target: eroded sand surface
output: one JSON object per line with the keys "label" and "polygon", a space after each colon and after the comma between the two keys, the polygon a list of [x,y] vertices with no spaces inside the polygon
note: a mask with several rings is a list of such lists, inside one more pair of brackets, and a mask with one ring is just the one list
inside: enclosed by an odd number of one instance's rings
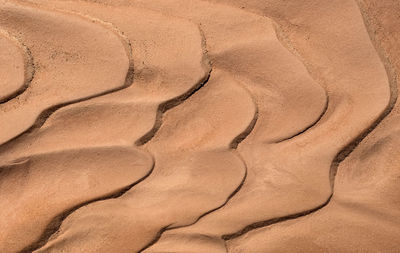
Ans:
{"label": "eroded sand surface", "polygon": [[303,252],[400,252],[400,115],[400,107],[397,103],[397,81],[400,77],[400,2],[396,0],[158,0],[0,0],[0,252],[144,252],[148,253]]}

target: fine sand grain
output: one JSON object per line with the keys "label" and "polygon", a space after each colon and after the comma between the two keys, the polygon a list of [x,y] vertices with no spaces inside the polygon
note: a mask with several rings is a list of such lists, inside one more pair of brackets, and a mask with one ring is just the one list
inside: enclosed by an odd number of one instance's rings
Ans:
{"label": "fine sand grain", "polygon": [[395,0],[62,0],[0,0],[0,252],[94,252],[198,253],[353,252],[400,252],[400,108],[397,102],[397,82],[400,78],[400,2]]}

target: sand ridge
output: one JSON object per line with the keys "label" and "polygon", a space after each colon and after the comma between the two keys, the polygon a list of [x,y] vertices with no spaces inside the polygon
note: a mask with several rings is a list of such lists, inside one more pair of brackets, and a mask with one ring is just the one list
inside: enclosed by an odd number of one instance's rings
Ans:
{"label": "sand ridge", "polygon": [[2,53],[0,57],[1,63],[1,81],[0,102],[4,103],[12,99],[20,94],[29,86],[34,74],[34,68],[32,56],[28,48],[7,32],[3,30],[0,31],[1,39],[1,51]]}
{"label": "sand ridge", "polygon": [[96,1],[64,0],[2,1],[0,5],[0,72],[0,128],[0,202],[4,207],[1,213],[0,252],[364,252],[397,252],[400,235],[396,157],[397,121],[397,87],[398,57],[396,12],[400,7],[394,0],[276,1],[208,0]]}

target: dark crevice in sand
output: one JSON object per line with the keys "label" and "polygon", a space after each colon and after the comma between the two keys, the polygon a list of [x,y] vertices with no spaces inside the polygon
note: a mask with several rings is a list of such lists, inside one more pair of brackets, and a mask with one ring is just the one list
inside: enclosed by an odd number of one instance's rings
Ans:
{"label": "dark crevice in sand", "polygon": [[[224,207],[230,200],[242,187],[247,177],[247,166],[244,160],[238,152],[234,153],[239,157],[243,164],[245,169],[245,173],[239,185],[235,189],[227,198],[223,204],[202,214],[192,223],[187,225],[173,226],[173,223],[159,231],[152,241],[140,250],[139,253],[149,248],[158,242],[164,232],[168,230],[172,230],[190,226],[196,223],[205,216]],[[230,149],[236,150],[238,144],[246,138],[250,134],[254,127],[258,119],[258,108],[256,104],[255,105],[256,110],[253,117],[253,118],[249,124],[244,131],[234,138],[230,145]]]}
{"label": "dark crevice in sand", "polygon": [[[338,167],[343,160],[345,160],[364,138],[376,128],[379,124],[391,111],[396,103],[397,97],[396,75],[391,63],[386,54],[379,44],[374,38],[374,33],[371,29],[368,16],[360,5],[360,1],[356,0],[358,4],[370,37],[385,67],[389,79],[390,89],[390,99],[388,105],[371,126],[364,130],[350,143],[341,150],[332,161],[330,169],[330,180],[332,193],[325,202],[315,208],[298,213],[263,221],[256,222],[235,233],[223,235],[222,238],[225,242],[238,237],[252,230],[285,221],[299,218],[313,213],[328,205],[333,195],[335,178]],[[134,183],[115,192],[110,195],[105,196],[88,201],[66,211],[59,215],[51,222],[39,241],[25,248],[22,252],[30,252],[41,247],[46,244],[49,238],[58,231],[64,219],[77,209],[95,202],[119,197],[146,178],[152,173],[153,167],[147,175]],[[212,68],[206,77],[186,93],[178,97],[159,105],[157,112],[156,121],[153,128],[144,136],[135,143],[138,145],[143,145],[153,138],[156,133],[161,126],[163,113],[173,107],[178,105],[195,93],[206,84],[210,77]],[[41,113],[36,122],[31,128],[20,135],[4,143],[0,147],[9,142],[42,126],[49,116],[58,109],[64,106],[107,94],[122,89],[117,87],[117,89],[100,94],[66,103],[52,107]],[[255,116],[245,131],[235,138],[230,145],[231,149],[236,149],[239,143],[244,140],[253,129],[256,123],[258,115],[258,111],[256,111]],[[241,184],[228,197],[224,204],[201,215],[194,223],[186,226],[192,225],[206,215],[215,211],[223,207],[241,188],[245,181],[247,174],[247,168]],[[317,120],[300,132],[290,137],[277,141],[278,142],[286,141],[302,134],[317,124],[325,114],[327,110],[329,101],[328,95],[325,108]],[[151,242],[140,251],[145,250],[156,243],[164,232],[169,229],[175,229],[187,226],[171,227],[174,224],[170,224],[159,231],[152,242]],[[130,66],[124,88],[130,85],[133,80],[133,65]],[[127,84],[128,76],[131,76],[130,84]]]}
{"label": "dark crevice in sand", "polygon": [[172,229],[176,229],[193,225],[196,223],[205,216],[211,213],[220,209],[225,206],[236,193],[240,191],[240,190],[243,186],[246,180],[248,172],[247,167],[247,166],[244,160],[238,152],[236,152],[236,155],[239,157],[243,164],[245,169],[245,173],[240,183],[236,188],[227,198],[223,204],[218,207],[215,208],[204,213],[197,218],[196,221],[189,225],[179,226],[169,228]]}
{"label": "dark crevice in sand", "polygon": [[[318,78],[317,81],[316,76],[312,75],[309,69],[310,65],[303,57],[302,58],[286,36],[280,24],[275,21],[272,17],[268,17],[271,21],[276,37],[281,44],[286,50],[292,54],[302,63],[310,77],[313,80],[323,89],[325,94],[326,100],[325,106],[319,117],[310,125],[301,131],[290,137],[285,138],[275,141],[275,143],[279,143],[288,140],[290,140],[306,132],[318,124],[325,115],[329,107],[329,97],[328,93],[323,85],[320,84],[324,82]],[[251,13],[255,15],[260,15],[252,12]]]}
{"label": "dark crevice in sand", "polygon": [[[133,187],[144,180],[153,172],[154,165],[150,172],[144,177],[138,181],[130,185],[111,195],[109,195],[86,202],[67,211],[60,215],[56,217],[42,236],[39,242],[33,245],[28,247],[19,253],[26,253],[31,252],[38,249],[46,244],[51,236],[57,233],[64,220],[72,213],[81,207],[86,206],[95,202],[120,197],[128,191]],[[181,103],[195,93],[207,83],[210,77],[212,69],[210,70],[205,78],[186,93],[159,106],[156,122],[152,130],[143,137],[137,142],[141,143],[135,145],[141,146],[154,137],[155,134],[158,130],[162,123],[162,114],[169,109]],[[161,229],[157,234],[154,239],[149,245],[144,247],[141,251],[149,247],[153,244],[156,243],[161,236],[172,224]],[[140,142],[145,136],[147,141],[144,142]],[[150,154],[152,152],[147,152]]]}
{"label": "dark crevice in sand", "polygon": [[[246,139],[253,130],[258,120],[259,113],[257,101],[254,97],[253,95],[246,86],[240,82],[240,87],[249,95],[253,103],[255,110],[253,117],[246,129],[232,140],[228,147],[231,149],[237,149],[238,145],[245,139]],[[237,152],[237,154],[240,158],[245,163],[244,159],[240,156],[239,152]]]}
{"label": "dark crevice in sand", "polygon": [[149,170],[147,174],[138,180],[131,184],[115,191],[110,194],[105,195],[82,203],[71,208],[54,217],[40,237],[38,241],[24,248],[20,253],[29,253],[34,251],[40,248],[45,245],[49,241],[50,237],[58,232],[64,220],[71,214],[77,210],[83,207],[91,204],[95,202],[118,198],[124,194],[136,185],[140,183],[150,176],[154,169],[155,165],[153,157],[151,155],[153,161],[151,169]]}
{"label": "dark crevice in sand", "polygon": [[368,15],[363,6],[361,0],[355,0],[358,7],[364,23],[366,29],[369,35],[371,42],[380,58],[383,65],[384,65],[388,78],[389,85],[390,91],[390,97],[389,102],[387,106],[381,114],[373,123],[370,127],[365,130],[352,142],[343,149],[335,158],[331,166],[330,177],[332,190],[334,186],[334,179],[336,175],[339,164],[341,162],[352,152],[367,135],[373,131],[386,116],[391,112],[395,105],[397,101],[398,96],[397,83],[397,78],[396,71],[392,64],[388,55],[385,50],[381,45],[379,41],[375,37],[375,32],[372,27],[374,25],[372,19]]}
{"label": "dark crevice in sand", "polygon": [[24,53],[24,69],[25,67],[24,76],[24,82],[22,86],[11,94],[10,94],[6,97],[2,99],[0,99],[0,104],[2,104],[6,103],[11,100],[18,97],[20,95],[29,87],[34,77],[36,69],[35,66],[32,54],[28,47],[26,45],[15,38],[14,40],[19,43],[18,47],[19,46]]}
{"label": "dark crevice in sand", "polygon": [[160,128],[162,123],[163,114],[170,109],[180,104],[189,98],[199,90],[206,85],[210,78],[213,69],[212,66],[212,62],[209,60],[206,47],[207,45],[206,39],[202,30],[199,25],[198,28],[202,38],[203,59],[203,67],[209,70],[206,75],[190,89],[184,93],[159,105],[157,111],[156,119],[152,129],[134,143],[138,146],[142,146],[152,139]]}
{"label": "dark crevice in sand", "polygon": [[142,137],[134,143],[136,144],[134,145],[141,146],[145,144],[152,139],[160,128],[162,124],[162,122],[163,114],[170,109],[180,104],[190,97],[203,87],[208,82],[211,75],[212,69],[213,68],[211,68],[205,77],[188,91],[185,93],[177,97],[159,105],[157,111],[156,119],[152,129]]}
{"label": "dark crevice in sand", "polygon": [[[196,223],[205,216],[224,207],[237,192],[241,189],[245,182],[247,177],[247,166],[245,162],[240,153],[236,151],[237,147],[253,130],[258,119],[258,107],[250,92],[249,93],[246,87],[242,87],[252,98],[255,107],[255,111],[252,119],[249,124],[244,131],[234,138],[230,144],[228,148],[235,150],[235,154],[239,157],[243,164],[245,169],[245,174],[242,179],[240,183],[235,189],[227,198],[223,204],[202,214],[192,223],[187,225],[175,226],[172,224],[168,226],[163,228],[155,237],[152,241],[140,250],[139,253],[149,248],[158,242],[164,232],[168,230],[172,230],[190,226]],[[207,82],[208,81],[211,71],[210,72],[207,78]]]}
{"label": "dark crevice in sand", "polygon": [[[234,139],[230,145],[230,149],[235,149],[235,154],[239,157],[243,164],[245,169],[245,174],[242,179],[240,183],[235,189],[227,198],[224,203],[217,207],[206,212],[201,215],[192,223],[187,225],[175,226],[172,224],[166,227],[156,235],[154,239],[150,243],[140,250],[141,252],[149,248],[158,242],[164,232],[168,230],[172,230],[190,226],[196,223],[205,216],[224,207],[237,192],[241,189],[244,184],[246,180],[248,171],[247,166],[245,162],[240,153],[236,151],[238,144],[242,142],[252,131],[258,119],[258,108],[256,104],[255,105],[256,110],[253,117],[253,118],[245,130],[236,137]],[[248,90],[244,88],[246,91]]]}
{"label": "dark crevice in sand", "polygon": [[243,164],[245,168],[245,174],[240,183],[236,188],[227,198],[223,204],[200,215],[193,223],[186,225],[177,226],[173,226],[173,224],[171,224],[163,229],[163,230],[159,232],[151,242],[139,251],[140,252],[141,252],[149,248],[158,242],[164,232],[168,230],[172,230],[191,226],[195,224],[201,219],[205,216],[224,207],[237,192],[241,189],[244,184],[247,177],[247,166],[245,162],[241,156],[237,151],[236,154],[239,157]]}
{"label": "dark crevice in sand", "polygon": [[153,245],[160,239],[162,235],[172,224],[169,225],[164,227],[159,231],[158,232],[152,241],[140,250],[137,252],[142,252]]}
{"label": "dark crevice in sand", "polygon": [[[168,230],[172,230],[190,226],[196,223],[205,216],[224,207],[230,200],[242,187],[247,177],[247,166],[245,162],[240,153],[236,152],[234,153],[239,157],[243,164],[245,169],[245,173],[239,185],[235,189],[227,198],[223,204],[202,214],[192,223],[187,225],[175,226],[171,223],[169,226],[165,227],[157,234],[153,240],[139,251],[139,253],[149,248],[158,242],[164,232]],[[254,103],[254,105],[256,109],[254,113],[253,117],[251,121],[244,131],[234,138],[229,146],[230,149],[234,149],[236,151],[238,144],[242,142],[252,131],[258,119],[258,106]],[[246,92],[247,92],[247,88],[243,88]],[[251,93],[248,94],[251,96]],[[252,97],[253,101],[254,102],[254,100]]]}
{"label": "dark crevice in sand", "polygon": [[[57,234],[64,220],[71,214],[80,208],[86,206],[95,202],[118,198],[124,194],[136,185],[145,180],[152,173],[155,166],[153,162],[153,166],[149,172],[144,177],[132,184],[117,191],[110,195],[105,196],[88,201],[66,211],[54,218],[40,238],[39,241],[27,247],[19,253],[28,253],[43,247],[49,240],[51,236]],[[212,68],[207,56],[207,52],[205,48],[206,42],[202,32],[203,42],[202,40],[203,46],[204,57],[203,59],[209,70],[206,76],[189,90],[183,94],[160,105],[157,111],[156,121],[152,129],[135,143],[137,146],[141,146],[152,139],[162,124],[162,114],[168,110],[180,104],[194,94],[206,84],[211,76]],[[151,244],[154,244],[161,236],[163,232],[169,228],[173,224],[170,224],[159,231]],[[133,81],[133,67],[132,69],[132,83]],[[240,188],[244,181],[244,178],[239,187]],[[147,151],[150,155],[152,153]],[[154,158],[152,155],[153,160],[154,162]]]}
{"label": "dark crevice in sand", "polygon": [[52,106],[41,112],[32,126],[27,129],[16,136],[0,144],[0,150],[9,143],[24,136],[32,133],[38,130],[46,121],[52,114],[61,108],[69,105],[81,102],[112,93],[127,88],[133,84],[134,74],[134,66],[132,54],[131,44],[129,40],[124,36],[122,32],[118,30],[115,26],[110,23],[89,17],[90,16],[84,16],[78,13],[73,13],[74,15],[79,16],[87,20],[88,19],[95,23],[99,23],[104,27],[110,29],[118,37],[119,37],[124,48],[129,61],[129,65],[127,73],[124,82],[122,86],[89,96],[73,100],[67,102]]}
{"label": "dark crevice in sand", "polygon": [[[28,129],[17,136],[0,145],[0,150],[2,150],[11,142],[25,135],[30,134],[41,127],[50,116],[52,114],[59,109],[70,104],[77,103],[108,94],[127,88],[133,84],[134,72],[131,44],[127,38],[112,24],[77,13],[73,14],[81,16],[86,19],[90,19],[94,22],[101,23],[103,27],[105,27],[111,30],[119,37],[127,55],[129,62],[129,67],[123,85],[120,87],[108,90],[107,91],[90,96],[74,100],[51,107],[41,113],[34,124]],[[154,167],[154,162],[153,166],[149,172],[142,178],[137,181],[110,194],[84,202],[63,212],[55,217],[49,224],[39,239],[39,240],[24,248],[20,253],[26,253],[31,252],[45,245],[51,236],[58,231],[64,219],[76,210],[91,203],[112,198],[117,198],[123,194],[134,186],[142,181],[150,175]]]}
{"label": "dark crevice in sand", "polygon": [[334,184],[337,170],[341,162],[345,160],[367,135],[373,131],[392,110],[396,103],[398,94],[397,91],[397,83],[395,71],[386,53],[374,36],[374,31],[371,29],[368,16],[364,10],[359,5],[364,22],[372,43],[380,58],[385,68],[388,77],[390,92],[390,98],[387,106],[374,122],[351,142],[340,151],[332,161],[329,174],[332,191],[332,193],[324,203],[312,209],[294,214],[263,221],[256,222],[235,233],[225,235],[221,236],[224,241],[234,239],[252,230],[263,227],[270,226],[270,225],[302,217],[313,213],[321,209],[330,203],[334,193]]}
{"label": "dark crevice in sand", "polygon": [[[205,216],[224,207],[230,200],[242,187],[247,177],[247,166],[244,160],[238,152],[234,153],[239,157],[243,164],[245,169],[245,174],[242,179],[240,183],[235,189],[227,198],[224,203],[217,207],[206,212],[201,215],[192,223],[187,225],[175,226],[171,223],[169,226],[165,227],[155,236],[153,240],[139,251],[139,253],[149,248],[158,242],[164,232],[168,230],[172,230],[190,226],[196,223]],[[256,107],[253,117],[251,121],[244,131],[234,138],[228,147],[236,151],[238,144],[242,142],[252,131],[258,119],[258,106],[254,102],[255,109]],[[194,90],[196,91],[202,87],[209,80],[212,69],[212,67],[205,81],[197,88]],[[154,128],[153,137],[158,128]],[[191,96],[195,92],[192,92],[186,99]],[[249,91],[245,88],[241,87],[247,92]],[[161,118],[160,121],[159,125],[161,125]],[[252,98],[253,102],[255,100]],[[251,96],[251,93],[248,94]]]}
{"label": "dark crevice in sand", "polygon": [[397,77],[397,73],[396,69],[393,65],[389,55],[383,46],[381,46],[380,41],[376,37],[376,32],[372,27],[377,28],[378,26],[373,19],[373,18],[368,15],[366,9],[364,5],[363,0],[355,0],[358,6],[363,19],[364,24],[369,35],[371,42],[379,56],[386,70],[389,80],[391,97],[390,98],[389,106],[388,107],[392,106],[393,108],[396,103],[398,98]]}
{"label": "dark crevice in sand", "polygon": [[[87,97],[82,98],[74,100],[64,103],[53,106],[47,109],[40,113],[35,122],[32,126],[18,135],[12,138],[1,144],[0,145],[0,149],[9,143],[26,135],[31,134],[44,125],[44,124],[49,117],[58,110],[62,108],[63,107],[73,104],[81,102],[109,94],[126,88],[130,86],[132,84],[133,80],[133,75],[134,69],[130,67],[128,71],[127,77],[125,83],[122,87],[115,88],[110,90]],[[129,83],[129,85],[126,84]]]}
{"label": "dark crevice in sand", "polygon": [[237,146],[252,132],[255,126],[258,119],[258,107],[256,107],[256,112],[255,110],[254,116],[252,120],[246,129],[233,140],[230,145],[230,149],[237,149]]}
{"label": "dark crevice in sand", "polygon": [[289,215],[283,217],[279,217],[268,220],[256,222],[252,224],[247,226],[241,230],[237,232],[231,234],[223,235],[221,238],[226,241],[237,238],[238,237],[250,231],[277,223],[281,222],[298,218],[313,213],[318,210],[319,210],[325,206],[329,203],[332,196],[332,195],[328,197],[328,198],[324,203],[320,205],[315,208],[298,213]]}
{"label": "dark crevice in sand", "polygon": [[304,133],[312,128],[320,122],[320,121],[326,113],[329,105],[329,97],[326,91],[325,90],[326,102],[323,110],[317,119],[310,125],[306,127],[306,128],[299,132],[289,137],[278,140],[273,143],[280,143],[285,141],[290,140]]}

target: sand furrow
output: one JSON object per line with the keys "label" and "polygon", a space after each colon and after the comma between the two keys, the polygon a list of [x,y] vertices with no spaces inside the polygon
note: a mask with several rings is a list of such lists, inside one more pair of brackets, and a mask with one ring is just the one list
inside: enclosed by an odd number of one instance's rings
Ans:
{"label": "sand furrow", "polygon": [[[224,207],[206,216],[193,226],[165,233],[161,238],[159,245],[155,244],[149,251],[161,252],[166,249],[181,252],[190,249],[196,251],[195,245],[205,240],[197,235],[211,236],[214,243],[197,249],[197,251],[211,251],[214,244],[217,249],[222,243],[215,240],[222,237],[229,239],[248,231],[256,227],[303,215],[319,209],[327,204],[332,193],[330,179],[332,161],[337,161],[336,156],[343,158],[341,150],[352,150],[346,146],[357,142],[378,122],[387,114],[391,107],[390,89],[385,70],[370,41],[357,8],[353,3],[347,3],[342,19],[336,19],[338,32],[324,28],[324,17],[338,13],[334,10],[344,5],[339,1],[329,3],[329,8],[322,7],[322,3],[314,4],[314,9],[303,10],[310,13],[308,19],[292,25],[289,21],[291,17],[298,22],[285,5],[285,12],[280,13],[278,2],[267,11],[275,14],[274,18],[288,36],[298,54],[304,61],[309,73],[323,84],[330,99],[327,111],[318,124],[308,131],[292,140],[274,145],[256,144],[244,141],[239,148],[249,169],[248,177],[240,192]],[[341,36],[342,40],[337,40],[338,45],[330,45],[326,41],[332,40],[332,37]],[[346,72],[342,71],[343,66],[356,64],[360,66]],[[345,19],[352,20],[353,26],[342,29],[345,22],[341,23]],[[365,105],[371,105],[371,94],[374,94],[375,107]],[[300,3],[292,2],[293,8],[299,8]],[[362,48],[364,53],[362,58],[358,56]],[[252,215],[246,213],[251,205]],[[344,128],[345,122],[353,127]],[[318,33],[319,29],[324,29],[324,33]],[[314,12],[318,18],[311,18]],[[370,55],[368,61],[365,55]],[[366,76],[366,70],[371,74]],[[257,140],[262,139],[257,135]]]}
{"label": "sand furrow", "polygon": [[158,107],[155,122],[152,128],[145,134],[139,139],[135,141],[135,145],[141,146],[146,144],[147,142],[151,140],[160,128],[161,127],[163,114],[168,110],[180,104],[184,101],[189,98],[205,85],[209,80],[210,76],[211,76],[212,68],[210,68],[209,71],[205,77],[194,85],[191,89],[179,96],[165,102],[161,103]]}
{"label": "sand furrow", "polygon": [[[169,105],[174,105],[178,103],[182,100],[187,97],[191,94],[196,90],[198,89],[198,86],[196,86],[195,89],[191,89],[191,91],[187,94],[183,94],[183,95],[178,97],[178,98],[173,100],[169,102],[170,101],[166,101],[169,103],[167,104],[165,104],[167,105],[162,107],[167,109],[172,106]],[[51,122],[51,119],[48,121]],[[6,150],[10,150],[9,148]],[[36,138],[34,139],[37,139],[37,135]],[[54,115],[57,116],[59,115]],[[165,110],[164,108],[163,110]]]}
{"label": "sand furrow", "polygon": [[[26,155],[73,148],[114,145],[123,145],[142,144],[154,134],[160,124],[161,116],[164,111],[180,103],[203,85],[209,76],[210,68],[204,55],[203,40],[200,32],[196,26],[184,20],[168,18],[153,12],[130,8],[121,9],[116,7],[112,12],[104,12],[105,7],[100,5],[53,2],[59,8],[75,11],[79,10],[82,15],[88,15],[111,23],[121,29],[131,42],[133,53],[133,59],[135,63],[134,84],[127,89],[81,103],[62,108],[49,118],[46,122],[38,131],[26,135],[1,149],[5,151],[0,155],[3,159],[10,160]],[[175,44],[188,45],[177,50],[173,48]],[[174,38],[174,33],[180,33],[185,36]],[[167,61],[175,56],[174,65]],[[59,142],[51,142],[55,137]],[[174,30],[170,27],[180,27]],[[92,124],[86,124],[89,119]]]}
{"label": "sand furrow", "polygon": [[[35,61],[36,70],[35,75],[29,87],[16,99],[0,105],[1,121],[3,131],[0,136],[0,143],[3,144],[11,140],[41,121],[57,108],[64,105],[107,93],[124,87],[126,78],[129,68],[129,57],[120,38],[116,34],[89,20],[57,12],[52,12],[28,6],[2,1],[0,27],[23,42],[30,50]],[[103,57],[95,57],[100,53]]]}
{"label": "sand furrow", "polygon": [[[226,198],[225,202],[221,204],[221,205],[202,214],[191,224],[186,225],[178,226],[171,228],[171,224],[165,227],[159,231],[152,241],[140,250],[139,252],[141,252],[145,251],[159,241],[163,233],[167,231],[169,229],[175,229],[192,225],[199,221],[201,218],[221,208],[226,205],[229,201],[242,187],[246,179],[247,175],[247,168],[246,168],[244,177],[243,178],[241,182],[235,190]],[[246,165],[245,164],[239,153],[235,154],[238,155],[241,159],[244,165]]]}
{"label": "sand furrow", "polygon": [[5,31],[0,30],[0,100],[0,104],[8,101],[16,97],[23,92],[29,85],[33,77],[35,69],[33,63],[33,59],[29,49],[24,45]]}
{"label": "sand furrow", "polygon": [[[155,156],[155,167],[153,173],[144,181],[133,188],[117,199],[97,202],[77,210],[64,220],[59,232],[38,252],[82,250],[88,252],[107,252],[122,247],[129,251],[139,251],[153,241],[160,231],[169,228],[182,226],[194,223],[201,216],[224,205],[231,196],[242,185],[246,171],[244,163],[229,147],[230,143],[252,123],[255,113],[255,108],[251,97],[238,85],[222,72],[214,69],[213,74],[206,85],[181,105],[166,112],[164,121],[154,138],[147,143],[146,148]],[[192,129],[190,125],[201,125],[203,129],[195,134],[188,132]],[[191,115],[195,111],[203,117],[191,118],[184,115]],[[76,238],[83,233],[88,235],[83,241]],[[230,122],[230,128],[226,128],[225,122]],[[102,228],[96,226],[100,223],[104,223]],[[98,245],[93,248],[94,241]]]}
{"label": "sand furrow", "polygon": [[[3,146],[2,159],[10,162],[25,156],[45,155],[56,151],[71,150],[103,146],[121,146],[131,145],[148,131],[154,123],[155,116],[180,103],[201,87],[208,78],[207,68],[203,54],[202,38],[196,26],[176,19],[171,22],[160,15],[146,11],[136,10],[136,12],[146,18],[138,20],[130,16],[131,12],[125,10],[118,20],[108,17],[107,21],[123,25],[124,30],[136,46],[134,60],[139,62],[135,72],[137,81],[133,88],[114,93],[109,96],[103,97],[63,108],[51,115],[42,127],[36,131],[25,135]],[[25,225],[41,228],[47,224],[47,229],[44,233],[31,231],[32,235],[40,238],[29,246],[25,247],[24,251],[31,251],[43,245],[51,234],[57,230],[63,219],[77,208],[90,203],[108,198],[114,198],[115,194],[109,194],[103,193],[95,198],[88,196],[81,196],[79,205],[65,205],[63,213],[60,207],[46,209],[46,219],[43,210],[37,210],[43,218],[38,221],[33,219],[31,224],[25,221]],[[185,54],[173,65],[167,65],[157,59],[153,59],[149,53],[160,56],[162,52],[167,58],[172,56],[174,52],[167,47],[175,41],[167,42],[158,39],[157,34],[161,32],[166,33],[168,39],[172,33],[168,30],[174,22],[179,25],[183,23],[186,26],[180,26],[178,30],[187,33],[187,37],[183,37],[182,41],[188,44]],[[146,32],[141,25],[152,22],[152,17],[162,20],[165,25],[160,27],[158,23],[153,26],[157,32],[150,30]],[[125,187],[123,182],[119,185],[108,185],[115,191],[121,194],[131,188],[136,180],[131,180],[129,185]],[[77,14],[93,20],[103,25],[111,26],[109,23],[87,16],[87,12]],[[147,43],[153,40],[157,45],[143,49],[141,43]],[[162,83],[165,87],[154,93],[155,89],[151,89],[152,84],[156,89]],[[103,127],[108,127],[102,131],[90,135],[92,131]],[[153,96],[149,101],[140,101],[147,92],[147,97]],[[154,79],[154,74],[167,78],[160,83],[160,78]],[[90,8],[93,15],[102,8]],[[112,135],[112,132],[125,135],[118,138]],[[59,158],[49,158],[49,162],[57,162]],[[32,208],[26,207],[25,212],[33,212]],[[100,190],[94,187],[92,195]],[[58,143],[49,141],[54,138],[58,139]],[[179,85],[170,86],[174,82],[179,82]],[[11,227],[18,232],[18,226]],[[115,119],[114,125],[108,125]],[[65,128],[67,119],[69,127]],[[133,80],[129,79],[128,87]],[[122,172],[116,178],[126,173]],[[49,222],[52,216],[57,216]],[[187,55],[191,55],[190,62]],[[28,239],[25,245],[30,244]],[[193,52],[199,56],[194,57]],[[92,121],[92,125],[86,123]],[[29,194],[29,191],[21,194]],[[4,233],[10,233],[6,229]],[[75,181],[71,176],[70,180]],[[123,131],[128,128],[128,132]]]}
{"label": "sand furrow", "polygon": [[[289,252],[300,249],[309,252],[320,252],[324,251],[341,252],[394,252],[398,251],[399,226],[398,199],[399,190],[395,188],[399,177],[397,144],[399,124],[399,112],[398,103],[396,103],[391,113],[385,117],[382,121],[354,150],[340,165],[335,180],[335,190],[331,202],[323,209],[308,217],[303,217],[295,221],[290,221],[267,228],[254,231],[229,243],[229,252]],[[399,36],[398,21],[394,18],[400,9],[399,5],[394,1],[387,2],[364,0],[358,2],[366,24],[369,31],[376,31],[371,33],[372,40],[386,65],[389,77],[396,86],[400,65],[398,59],[398,46],[394,43]]]}
{"label": "sand furrow", "polygon": [[323,110],[318,118],[311,124],[302,130],[291,136],[278,140],[275,141],[275,143],[279,143],[281,142],[290,140],[304,133],[312,128],[317,125],[319,121],[323,118],[328,109],[329,105],[329,98],[330,97],[326,96],[326,104]]}
{"label": "sand furrow", "polygon": [[[107,147],[85,150],[84,149],[58,152],[24,158],[12,164],[1,166],[1,200],[2,205],[1,216],[0,248],[1,252],[18,252],[34,242],[42,243],[55,224],[65,213],[77,208],[86,202],[101,198],[106,195],[114,195],[116,191],[138,181],[147,175],[152,168],[152,159],[150,155],[134,148],[124,147]],[[41,182],[44,177],[49,183]]]}
{"label": "sand furrow", "polygon": [[[254,229],[262,227],[271,225],[276,223],[298,218],[307,215],[311,214],[315,212],[328,205],[334,193],[334,185],[336,173],[340,163],[344,161],[350,154],[361,142],[364,139],[381,123],[384,118],[388,116],[393,109],[397,100],[397,86],[396,82],[395,71],[392,65],[388,60],[388,58],[383,51],[382,47],[375,42],[374,45],[382,60],[386,69],[388,75],[390,90],[390,97],[388,105],[379,117],[373,122],[371,126],[361,133],[350,143],[339,152],[334,159],[331,165],[330,172],[330,180],[332,188],[332,195],[328,199],[328,200],[317,207],[307,211],[299,213],[264,221],[257,222],[246,227],[240,231],[233,234],[223,236],[223,239],[230,240],[240,236]],[[369,28],[367,25],[367,30]]]}
{"label": "sand furrow", "polygon": [[396,0],[285,0],[0,0],[0,205],[0,252],[193,252],[398,252],[400,235],[398,145],[400,127],[397,88],[400,59],[398,14],[400,5]]}

